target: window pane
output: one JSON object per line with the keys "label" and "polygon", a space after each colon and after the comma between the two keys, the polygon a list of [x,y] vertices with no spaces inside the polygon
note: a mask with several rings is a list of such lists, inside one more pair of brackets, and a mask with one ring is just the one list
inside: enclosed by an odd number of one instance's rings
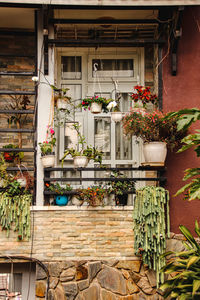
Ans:
{"label": "window pane", "polygon": [[61,68],[62,72],[61,77],[63,79],[81,79],[81,71],[82,73],[81,66],[81,57],[79,56],[62,56],[61,59]]}
{"label": "window pane", "polygon": [[14,299],[18,300],[22,299],[22,274],[20,273],[15,273],[11,274],[5,273],[4,274],[0,274],[0,299]]}
{"label": "window pane", "polygon": [[94,143],[96,148],[97,146],[99,150],[103,151],[104,155],[103,154],[103,159],[110,159],[111,155],[110,145],[110,138],[111,122],[109,117],[100,118],[96,117],[94,120],[95,124],[95,128]]}
{"label": "window pane", "polygon": [[116,159],[119,160],[131,160],[132,158],[132,143],[131,139],[128,139],[128,138],[124,136],[122,127],[120,123],[116,123],[115,125],[116,131],[115,130],[116,146],[115,150],[116,152]]}
{"label": "window pane", "polygon": [[[134,60],[132,59],[93,59],[92,62],[93,77],[97,77],[95,76],[102,77],[113,77],[111,76],[120,77],[134,77]],[[95,70],[96,68],[97,70],[97,71]]]}
{"label": "window pane", "polygon": [[81,103],[82,95],[82,85],[80,84],[62,84],[62,88],[68,88],[69,90],[67,92],[67,96],[71,97],[71,102],[72,102],[74,106],[71,105],[69,108],[71,112],[73,109],[73,113],[82,111],[81,110],[81,108],[76,108],[75,110],[75,106],[76,106]]}

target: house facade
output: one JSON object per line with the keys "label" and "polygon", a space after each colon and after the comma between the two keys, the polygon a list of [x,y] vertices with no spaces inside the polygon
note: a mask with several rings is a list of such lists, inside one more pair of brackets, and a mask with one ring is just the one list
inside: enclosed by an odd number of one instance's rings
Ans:
{"label": "house facade", "polygon": [[[103,96],[107,98],[114,98],[120,93],[120,110],[126,114],[132,105],[129,96],[135,85],[149,86],[159,97],[159,109],[165,112],[176,111],[183,108],[199,107],[200,57],[200,1],[164,1],[134,0],[46,1],[0,1],[0,58],[0,111],[1,115],[0,142],[3,153],[13,150],[9,145],[17,145],[16,153],[25,152],[21,164],[8,164],[7,171],[19,174],[27,171],[34,178],[33,189],[33,202],[31,208],[31,234],[29,239],[20,240],[18,233],[11,230],[8,237],[6,231],[0,231],[0,289],[3,297],[15,292],[15,299],[125,300],[144,299],[163,299],[161,290],[156,287],[156,274],[141,263],[140,257],[136,256],[133,247],[134,242],[132,213],[134,208],[134,196],[129,194],[127,206],[116,206],[112,197],[101,207],[78,206],[76,197],[72,197],[67,206],[59,206],[54,203],[54,192],[47,190],[46,185],[53,182],[70,183],[74,190],[81,186],[86,187],[108,177],[113,167],[124,171],[128,178],[136,178],[136,188],[159,181],[170,193],[170,215],[171,237],[168,241],[168,248],[173,250],[181,247],[178,227],[181,223],[192,229],[200,207],[198,200],[192,203],[184,202],[181,197],[172,197],[182,185],[183,172],[187,167],[198,166],[198,159],[189,151],[181,154],[167,153],[166,168],[147,167],[143,165],[142,142],[125,139],[120,123],[111,122],[111,113],[92,114],[78,106],[83,98],[94,96]],[[103,151],[103,164],[105,169],[99,169],[97,164],[91,162],[85,170],[74,169],[72,159],[68,157],[63,164],[61,162],[65,149],[77,144],[77,136],[71,125],[79,124],[88,145],[97,146]],[[41,152],[38,143],[42,143],[46,138],[47,126],[54,126],[56,140],[54,168],[44,168],[41,161]],[[68,112],[54,108],[55,88],[69,89],[66,96],[71,97],[73,103]]]}

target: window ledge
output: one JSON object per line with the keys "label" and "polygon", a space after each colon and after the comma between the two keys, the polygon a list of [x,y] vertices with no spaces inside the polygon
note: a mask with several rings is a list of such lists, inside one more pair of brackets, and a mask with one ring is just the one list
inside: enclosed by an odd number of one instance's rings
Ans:
{"label": "window ledge", "polygon": [[89,211],[87,210],[94,211],[133,211],[133,206],[107,206],[101,207],[75,206],[31,206],[31,211]]}

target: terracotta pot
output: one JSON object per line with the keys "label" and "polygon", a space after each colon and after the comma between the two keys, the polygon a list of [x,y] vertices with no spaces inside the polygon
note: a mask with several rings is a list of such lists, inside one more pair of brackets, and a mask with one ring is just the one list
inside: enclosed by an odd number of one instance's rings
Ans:
{"label": "terracotta pot", "polygon": [[120,122],[121,121],[123,116],[122,112],[111,112],[111,119],[115,122]]}
{"label": "terracotta pot", "polygon": [[44,168],[51,167],[53,167],[55,163],[55,155],[53,154],[48,154],[50,155],[45,155],[41,157],[42,163]]}
{"label": "terracotta pot", "polygon": [[73,158],[74,160],[74,166],[75,168],[86,167],[88,165],[88,161],[89,162],[87,157],[85,156],[77,156]]}
{"label": "terracotta pot", "polygon": [[144,144],[143,149],[144,156],[145,160],[145,162],[150,164],[151,165],[164,165],[167,153],[167,148],[166,143],[162,142],[152,142]]}
{"label": "terracotta pot", "polygon": [[100,113],[101,113],[102,109],[102,104],[98,104],[100,103],[93,102],[91,105],[91,112],[95,114]]}

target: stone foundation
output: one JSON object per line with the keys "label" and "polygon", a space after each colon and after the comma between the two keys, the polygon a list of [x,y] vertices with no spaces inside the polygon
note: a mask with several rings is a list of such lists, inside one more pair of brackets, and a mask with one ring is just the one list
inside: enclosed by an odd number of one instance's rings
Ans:
{"label": "stone foundation", "polygon": [[[89,261],[77,261],[55,262],[46,262],[45,264],[49,271],[49,282],[48,299],[51,300],[130,300],[140,300],[144,299],[155,300],[163,299],[161,290],[156,289],[156,281],[155,272],[146,268],[137,257],[136,260],[124,261],[113,260]],[[47,280],[46,274],[40,266],[37,267],[36,282],[36,299],[40,300],[45,299]]]}

